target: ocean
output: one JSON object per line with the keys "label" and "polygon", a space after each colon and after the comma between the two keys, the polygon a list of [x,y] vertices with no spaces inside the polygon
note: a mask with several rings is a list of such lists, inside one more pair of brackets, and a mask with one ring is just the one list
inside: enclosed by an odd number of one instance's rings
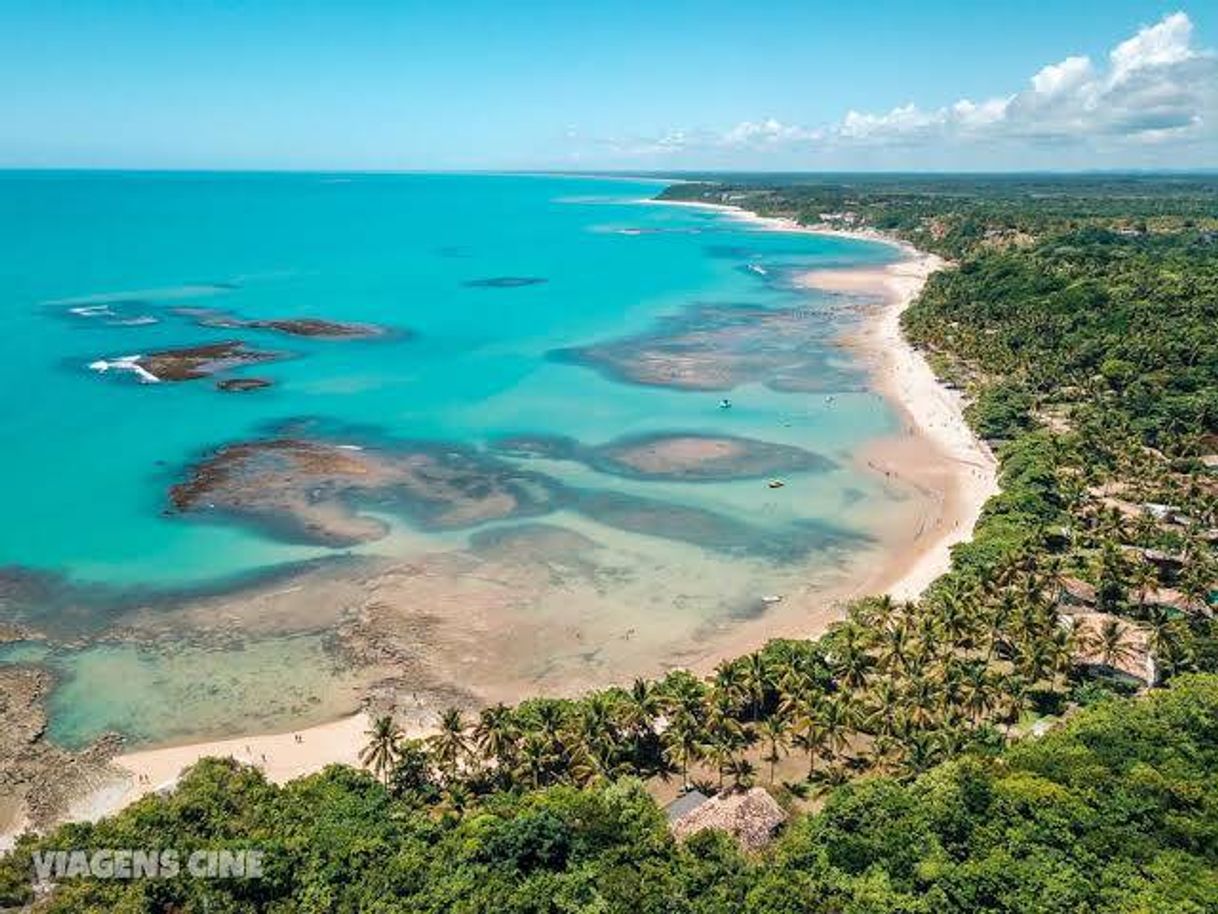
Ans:
{"label": "ocean", "polygon": [[[708,624],[758,613],[816,568],[839,569],[875,549],[892,515],[894,495],[854,460],[862,448],[899,429],[899,421],[840,338],[861,315],[856,303],[795,288],[790,276],[802,270],[888,263],[893,249],[864,241],[765,230],[716,211],[648,203],[663,182],[555,176],[0,172],[0,380],[6,393],[0,467],[0,622],[19,623],[28,635],[0,650],[0,662],[45,663],[57,676],[51,703],[51,736],[75,747],[112,728],[145,743],[316,719],[357,700],[351,662],[335,658],[326,620],[246,637],[232,654],[170,625],[145,638],[130,627],[199,599],[340,558],[398,561],[496,548],[512,536],[532,537],[530,562],[550,543],[599,551],[596,602],[628,617],[646,594],[645,628],[674,643]],[[323,442],[325,460],[384,461],[300,479],[301,465],[241,464],[245,489],[214,479],[179,505],[170,496],[223,448],[269,441]],[[202,345],[239,343],[242,351],[187,364],[200,377],[170,381],[164,366]],[[325,655],[340,672],[314,695],[308,680]],[[557,619],[577,593],[568,574],[551,610]],[[217,383],[251,377],[268,387],[222,391]],[[268,710],[265,695],[288,679],[291,695]],[[322,333],[285,323],[307,317],[329,323]],[[135,356],[163,373],[135,371]]]}

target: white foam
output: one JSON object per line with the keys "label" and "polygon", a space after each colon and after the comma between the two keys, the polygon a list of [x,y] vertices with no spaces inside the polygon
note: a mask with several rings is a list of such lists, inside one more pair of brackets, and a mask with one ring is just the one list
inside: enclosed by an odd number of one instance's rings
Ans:
{"label": "white foam", "polygon": [[132,372],[138,377],[141,383],[159,383],[160,379],[137,362],[143,355],[137,354],[109,360],[101,359],[88,364],[88,368],[99,373],[105,373],[111,370]]}

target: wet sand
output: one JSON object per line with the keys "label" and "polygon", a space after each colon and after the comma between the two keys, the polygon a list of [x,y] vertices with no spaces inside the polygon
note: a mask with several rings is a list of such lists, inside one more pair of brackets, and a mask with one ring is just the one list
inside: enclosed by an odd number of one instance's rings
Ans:
{"label": "wet sand", "polygon": [[[912,599],[948,567],[950,545],[968,537],[985,500],[996,491],[995,461],[964,424],[959,396],[938,384],[926,362],[900,335],[899,316],[940,261],[905,247],[906,260],[888,267],[807,273],[801,281],[810,288],[863,297],[872,313],[863,328],[844,341],[867,362],[877,388],[905,414],[904,433],[876,443],[856,459],[884,477],[884,484],[904,497],[888,538],[838,564],[777,584],[774,596],[754,594],[737,615],[691,633],[678,603],[662,612],[648,601],[645,582],[621,582],[622,569],[603,559],[598,546],[580,540],[580,519],[558,516],[567,547],[555,554],[553,528],[493,541],[487,549],[438,554],[379,568],[346,589],[348,601],[333,621],[341,621],[340,636],[361,662],[397,672],[369,687],[371,714],[393,707],[410,733],[425,733],[443,706],[515,701],[539,693],[567,695],[679,666],[708,672],[720,658],[746,653],[773,637],[815,637],[841,618],[848,599],[878,591]],[[263,766],[272,780],[288,780],[336,762],[357,763],[368,711],[290,733],[210,740],[120,754],[113,763],[130,775],[84,794],[68,815],[94,817],[118,810],[140,796],[173,782],[184,767],[205,756],[222,755]],[[256,630],[260,613],[249,612],[250,598],[233,596],[227,609],[229,619]],[[692,580],[717,573],[712,561],[689,548],[685,571]],[[769,229],[790,230],[782,221],[739,215]],[[654,648],[646,651],[633,638],[644,625]],[[175,625],[175,620],[159,616],[157,626]],[[621,610],[633,594],[640,605]],[[679,559],[682,544],[667,547]],[[539,669],[537,657],[551,658]]]}

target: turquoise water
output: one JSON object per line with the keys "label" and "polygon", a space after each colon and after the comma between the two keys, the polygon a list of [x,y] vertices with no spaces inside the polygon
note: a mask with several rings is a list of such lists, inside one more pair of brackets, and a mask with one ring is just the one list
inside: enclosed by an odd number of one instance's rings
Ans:
{"label": "turquoise water", "polygon": [[[549,352],[648,332],[657,320],[699,302],[826,310],[830,301],[794,291],[781,280],[788,269],[887,262],[890,249],[864,242],[761,231],[712,211],[643,204],[663,186],[652,182],[562,177],[0,173],[0,382],[6,392],[0,467],[0,565],[54,574],[82,586],[167,588],[206,584],[337,551],[284,541],[238,523],[201,523],[166,514],[166,491],[191,461],[221,444],[254,438],[284,420],[314,416],[377,436],[481,446],[503,435],[563,435],[589,446],[648,432],[724,433],[798,445],[839,461],[838,472],[790,482],[789,496],[758,521],[757,481],[704,484],[627,480],[559,461],[545,468],[566,484],[628,492],[719,512],[776,530],[806,520],[823,520],[865,533],[882,496],[843,462],[866,443],[895,429],[895,418],[840,351],[830,355],[841,367],[822,393],[783,393],[753,384],[731,391],[733,409],[719,410],[720,393],[623,383],[586,366],[554,360]],[[99,374],[86,367],[95,360],[236,337],[296,357],[235,372],[273,379],[273,388],[246,394],[220,394],[209,380],[143,386],[130,375]],[[410,333],[385,339],[337,341],[290,338],[267,331],[207,329],[171,313],[182,306],[216,308],[248,319],[305,316],[376,324]],[[461,547],[473,530],[425,534],[393,516],[394,534],[356,550],[395,557],[415,548]],[[502,288],[466,284],[502,276],[543,278],[546,282]],[[100,686],[98,718],[117,701],[109,687]],[[841,319],[825,310],[826,348]],[[585,518],[570,521],[595,537],[596,525]],[[77,680],[70,694],[89,695]]]}

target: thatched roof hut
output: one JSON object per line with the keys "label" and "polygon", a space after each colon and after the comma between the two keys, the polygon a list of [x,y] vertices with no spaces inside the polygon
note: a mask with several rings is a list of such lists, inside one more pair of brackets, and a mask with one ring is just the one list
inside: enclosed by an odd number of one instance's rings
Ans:
{"label": "thatched roof hut", "polygon": [[[1141,684],[1156,684],[1157,678],[1153,655],[1150,650],[1148,633],[1143,627],[1114,615],[1100,612],[1078,612],[1067,615],[1081,639],[1080,647],[1076,650],[1074,658],[1079,665],[1106,669]],[[1120,626],[1124,651],[1110,662],[1103,657],[1096,642],[1100,633],[1106,624]]]}
{"label": "thatched roof hut", "polygon": [[670,827],[675,837],[684,838],[706,829],[715,829],[727,832],[747,851],[756,851],[768,844],[775,832],[788,816],[766,790],[755,787],[750,789],[727,791],[697,805],[685,814],[670,820]]}

